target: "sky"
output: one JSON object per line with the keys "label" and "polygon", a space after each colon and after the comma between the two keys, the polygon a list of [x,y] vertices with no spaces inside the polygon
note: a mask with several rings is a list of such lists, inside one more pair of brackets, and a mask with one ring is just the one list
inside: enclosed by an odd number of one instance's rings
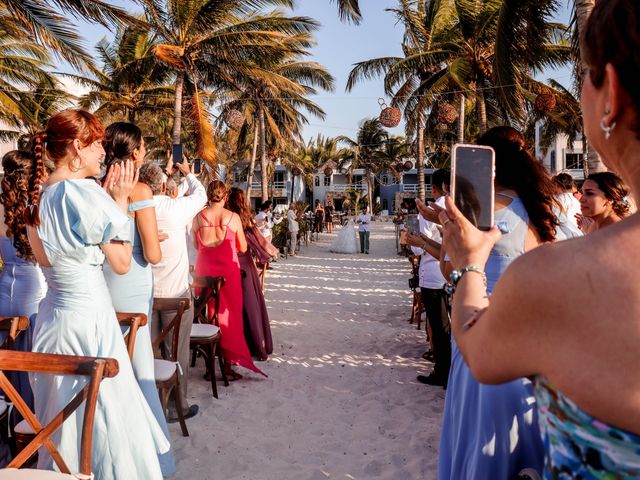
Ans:
{"label": "sky", "polygon": [[[319,134],[332,137],[339,135],[345,135],[354,138],[357,133],[359,123],[366,118],[377,117],[381,111],[377,99],[384,96],[382,79],[361,82],[350,92],[345,91],[348,75],[356,62],[384,56],[402,56],[401,45],[403,30],[402,25],[396,25],[394,15],[384,10],[397,6],[397,0],[359,0],[364,19],[359,26],[340,22],[336,5],[329,0],[297,0],[294,14],[312,17],[322,25],[315,35],[317,42],[311,51],[309,59],[323,64],[335,78],[335,90],[331,92],[320,91],[318,95],[310,97],[327,113],[324,120],[308,115],[309,123],[304,129],[305,139],[314,138]],[[79,31],[92,51],[95,44],[104,37],[112,38],[112,34],[100,25],[79,23]],[[554,78],[563,83],[569,82],[567,70],[547,72],[542,75],[541,79]],[[569,11],[567,6],[562,7],[557,20],[568,23]],[[110,3],[127,8],[132,8],[133,1],[116,0]],[[394,129],[389,129],[390,133],[400,135],[404,133],[402,125]],[[388,103],[390,98],[384,98]]]}

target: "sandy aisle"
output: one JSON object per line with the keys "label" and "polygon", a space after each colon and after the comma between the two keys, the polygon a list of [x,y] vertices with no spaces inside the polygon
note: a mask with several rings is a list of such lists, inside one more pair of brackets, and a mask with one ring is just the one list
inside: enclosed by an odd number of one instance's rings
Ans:
{"label": "sandy aisle", "polygon": [[435,479],[437,451],[444,392],[441,388],[424,386],[415,382],[416,372],[429,370],[420,358],[425,349],[424,334],[407,323],[410,301],[407,285],[408,265],[407,260],[396,255],[392,223],[373,224],[371,239],[371,255],[338,255],[329,253],[328,246],[336,235],[322,234],[319,241],[304,247],[298,257],[277,262],[267,278],[267,297],[274,339],[274,353],[267,362],[258,364],[271,378],[266,379],[242,369],[245,378],[226,388],[219,382],[219,401],[211,397],[210,384],[202,379],[203,367],[201,360],[190,376],[190,402],[200,404],[200,414],[188,421],[191,437],[180,437],[177,423],[171,426],[178,463],[178,478],[201,479],[311,480],[320,479]]}

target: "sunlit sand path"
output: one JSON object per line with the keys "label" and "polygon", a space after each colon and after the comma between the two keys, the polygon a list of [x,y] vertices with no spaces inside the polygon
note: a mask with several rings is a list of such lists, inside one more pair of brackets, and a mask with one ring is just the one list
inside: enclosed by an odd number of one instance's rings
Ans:
{"label": "sunlit sand path", "polygon": [[330,253],[327,248],[336,235],[322,234],[319,240],[303,248],[299,256],[276,262],[268,275],[266,292],[274,340],[274,352],[268,362],[258,364],[270,377],[266,379],[242,369],[243,379],[226,388],[219,383],[219,401],[211,397],[210,384],[202,379],[202,361],[191,371],[189,389],[190,402],[200,404],[200,413],[188,422],[191,437],[180,437],[178,425],[171,425],[178,466],[178,478],[201,479],[309,480],[334,479],[434,479],[437,462],[437,450],[444,393],[441,388],[424,386],[415,381],[416,373],[429,371],[421,356],[425,349],[425,335],[407,323],[410,307],[407,260],[396,255],[392,223],[375,223],[372,230],[370,255],[339,255]]}

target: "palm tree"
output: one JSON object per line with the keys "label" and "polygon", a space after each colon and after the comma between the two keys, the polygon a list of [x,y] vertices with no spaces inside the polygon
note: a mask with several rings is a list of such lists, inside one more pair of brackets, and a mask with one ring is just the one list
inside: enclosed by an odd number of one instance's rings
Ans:
{"label": "palm tree", "polygon": [[101,40],[96,47],[102,66],[91,68],[92,77],[76,75],[65,75],[90,88],[90,92],[80,98],[80,104],[83,108],[95,110],[96,115],[125,118],[130,122],[135,123],[138,116],[145,112],[152,112],[159,116],[171,114],[173,103],[173,86],[169,85],[170,72],[158,63],[154,55],[156,39],[143,28],[132,26],[118,30],[113,41]]}
{"label": "palm tree", "polygon": [[207,110],[200,96],[200,90],[206,86],[216,89],[221,89],[236,85],[236,67],[280,51],[290,51],[289,43],[296,35],[308,32],[313,22],[305,17],[286,17],[280,10],[262,14],[259,10],[267,5],[292,7],[292,0],[202,0],[188,3],[171,1],[141,0],[154,29],[161,41],[154,50],[157,57],[176,72],[173,135],[173,142],[179,144],[182,120],[183,95],[186,84],[191,84],[193,90],[192,111],[195,116],[193,123],[198,129],[195,133],[198,140],[200,157],[210,162],[214,162],[212,139],[209,133],[213,131]]}
{"label": "palm tree", "polygon": [[[358,0],[337,0],[338,8],[339,15],[341,20],[346,21],[352,22],[357,25],[361,22],[362,18]],[[332,4],[335,1],[331,0]]]}
{"label": "palm tree", "polygon": [[376,117],[369,119],[365,119],[360,125],[357,136],[355,140],[345,136],[340,136],[336,138],[337,141],[343,143],[349,147],[351,152],[339,162],[341,168],[345,168],[351,173],[356,169],[364,169],[368,190],[368,196],[369,211],[373,213],[373,198],[375,186],[375,182],[372,176],[380,172],[384,165],[381,161],[382,156],[381,152],[385,144],[388,140],[388,134]]}
{"label": "palm tree", "polygon": [[140,22],[122,9],[100,0],[42,0],[38,1],[12,0],[0,0],[0,10],[8,14],[12,18],[12,22],[3,21],[2,28],[10,33],[19,34],[26,31],[27,35],[22,38],[33,38],[36,42],[50,49],[56,55],[67,61],[74,67],[83,69],[93,64],[91,55],[83,48],[81,39],[71,21],[62,14],[69,13],[75,17],[107,25],[126,25]]}

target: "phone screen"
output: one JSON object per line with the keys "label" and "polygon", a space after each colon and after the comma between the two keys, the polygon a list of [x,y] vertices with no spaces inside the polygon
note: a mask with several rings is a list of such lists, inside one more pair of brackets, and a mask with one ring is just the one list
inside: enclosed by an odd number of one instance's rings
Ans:
{"label": "phone screen", "polygon": [[201,159],[198,158],[194,160],[194,174],[199,174],[201,171]]}
{"label": "phone screen", "polygon": [[182,163],[183,151],[182,144],[173,144],[172,149],[172,153],[173,163],[174,167],[177,164]]}
{"label": "phone screen", "polygon": [[495,151],[490,147],[471,145],[458,145],[453,146],[451,192],[457,206],[469,221],[481,230],[489,230],[493,224],[494,200]]}
{"label": "phone screen", "polygon": [[418,233],[420,229],[419,228],[419,222],[418,215],[416,214],[410,214],[408,215],[407,216],[407,228],[409,232],[414,233]]}

